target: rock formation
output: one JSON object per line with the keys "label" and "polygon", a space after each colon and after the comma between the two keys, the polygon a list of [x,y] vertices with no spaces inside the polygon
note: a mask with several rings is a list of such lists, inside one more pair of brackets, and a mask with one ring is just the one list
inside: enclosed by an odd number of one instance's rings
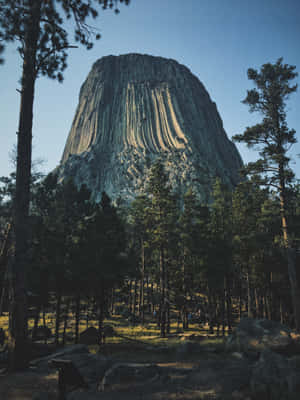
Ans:
{"label": "rock formation", "polygon": [[152,162],[158,157],[163,159],[172,184],[176,190],[183,194],[189,186],[193,186],[204,201],[208,199],[211,186],[217,175],[231,187],[238,182],[238,171],[242,164],[241,159],[235,146],[227,137],[215,104],[210,98],[202,83],[184,66],[173,60],[146,55],[129,54],[103,57],[96,62],[80,90],[79,102],[59,168],[61,178],[72,176],[77,184],[85,183],[92,191],[95,200],[99,200],[103,190],[114,199],[120,197],[129,202],[145,184],[145,175]]}

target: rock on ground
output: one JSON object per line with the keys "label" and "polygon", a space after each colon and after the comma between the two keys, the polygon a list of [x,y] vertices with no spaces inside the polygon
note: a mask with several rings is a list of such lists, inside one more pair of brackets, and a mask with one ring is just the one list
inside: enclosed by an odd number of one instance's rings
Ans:
{"label": "rock on ground", "polygon": [[291,330],[278,322],[262,319],[243,318],[232,335],[230,335],[227,341],[226,346],[227,351],[234,352],[234,351],[241,352],[251,355],[252,354],[259,353],[265,349],[269,349],[273,351],[283,353],[288,350],[293,344],[293,340],[291,336]]}

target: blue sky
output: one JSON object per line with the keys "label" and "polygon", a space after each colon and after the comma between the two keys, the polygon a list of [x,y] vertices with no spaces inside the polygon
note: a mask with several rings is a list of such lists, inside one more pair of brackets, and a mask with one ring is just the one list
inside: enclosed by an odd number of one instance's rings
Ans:
{"label": "blue sky", "polygon": [[[109,11],[101,12],[99,17],[94,23],[100,30],[102,37],[89,52],[82,48],[70,50],[64,83],[60,84],[45,78],[38,79],[36,87],[34,113],[33,138],[33,158],[43,158],[45,162],[43,170],[48,173],[59,163],[78,101],[79,89],[95,61],[101,57],[109,54],[144,53],[175,59],[190,68],[191,72],[200,79],[217,105],[228,136],[243,132],[244,128],[259,121],[259,116],[249,113],[247,107],[241,103],[246,94],[246,90],[251,88],[251,83],[247,78],[247,69],[251,67],[258,68],[266,62],[275,62],[281,55],[286,63],[295,65],[300,73],[300,0],[131,0],[130,7],[120,6],[121,12],[118,16]],[[0,176],[7,175],[13,168],[8,155],[16,141],[16,134],[18,123],[19,99],[18,89],[21,72],[21,60],[12,44],[4,53],[6,61],[0,68]],[[288,101],[288,125],[297,131],[297,138],[300,143],[300,89]],[[294,160],[292,166],[300,180],[300,158],[295,155],[300,153],[300,146],[298,142],[291,152]],[[247,162],[256,158],[255,152],[249,150],[243,145],[238,145],[243,160]]]}

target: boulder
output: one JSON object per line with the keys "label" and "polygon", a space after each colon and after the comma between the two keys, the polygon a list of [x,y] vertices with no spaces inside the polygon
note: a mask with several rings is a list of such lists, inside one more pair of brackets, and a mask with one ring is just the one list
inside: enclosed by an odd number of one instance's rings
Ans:
{"label": "boulder", "polygon": [[32,400],[52,400],[53,398],[49,392],[42,391],[34,394],[33,395]]}
{"label": "boulder", "polygon": [[79,344],[81,345],[74,345],[65,347],[61,349],[46,356],[35,359],[30,362],[30,366],[35,369],[44,370],[48,370],[49,368],[49,360],[50,362],[53,358],[66,359],[72,359],[73,356],[77,354],[83,355],[84,354],[89,354],[89,351],[87,345],[83,345]]}
{"label": "boulder", "polygon": [[94,391],[76,391],[69,393],[67,396],[67,400],[99,400],[99,393]]}
{"label": "boulder", "polygon": [[293,341],[291,337],[291,330],[278,322],[262,319],[242,318],[235,330],[233,334],[228,337],[226,344],[226,350],[230,352],[242,352],[247,354],[252,357],[258,357],[260,352],[267,349],[280,353],[284,353],[286,351],[293,345]]}
{"label": "boulder", "polygon": [[218,384],[222,387],[222,391],[229,394],[235,392],[245,391],[249,386],[250,381],[251,377],[251,370],[252,372],[251,364],[246,358],[240,359],[232,358],[234,359],[227,360],[223,368],[219,371],[219,375]]}
{"label": "boulder", "polygon": [[203,391],[213,391],[221,396],[220,399],[232,399],[232,393],[237,392],[244,392],[249,386],[251,374],[251,364],[245,359],[239,359],[223,357],[221,358],[201,358],[199,361],[198,366],[191,371],[188,376],[186,382],[187,386]]}
{"label": "boulder", "polygon": [[300,356],[298,355],[294,355],[296,356],[293,356],[288,359],[289,365],[292,369],[293,373],[293,378],[292,383],[293,381],[293,391],[296,393],[300,393]]}
{"label": "boulder", "polygon": [[32,331],[33,336],[32,339],[35,340],[43,340],[48,339],[52,337],[52,332],[50,328],[46,326],[42,325],[41,325],[37,327],[36,332]]}
{"label": "boulder", "polygon": [[115,331],[113,327],[114,326],[109,325],[105,325],[107,326],[104,326],[103,331],[103,335],[106,337],[111,337],[115,336]]}
{"label": "boulder", "polygon": [[177,348],[176,351],[176,355],[179,360],[186,359],[184,358],[189,358],[191,354],[192,354],[203,351],[203,349],[201,345],[195,342],[186,340],[182,342],[184,343],[180,343]]}
{"label": "boulder", "polygon": [[99,342],[99,334],[98,330],[94,327],[90,327],[80,333],[80,337],[79,342],[82,344],[89,345],[98,344]]}
{"label": "boulder", "polygon": [[5,349],[1,351],[0,354],[0,365],[5,364],[9,363],[8,362],[9,357],[8,350]]}
{"label": "boulder", "polygon": [[90,354],[86,345],[74,345],[65,348],[58,352],[53,353],[46,357],[40,358],[31,362],[31,366],[36,370],[45,372],[51,370],[51,360],[55,359],[66,360],[70,360],[78,370],[85,380],[89,385],[95,383],[95,384],[103,377],[105,372],[111,365],[110,359],[100,354]]}
{"label": "boulder", "polygon": [[3,328],[0,328],[0,346],[3,346],[6,338],[5,332]]}
{"label": "boulder", "polygon": [[137,324],[141,322],[141,320],[138,316],[131,314],[127,319],[128,322],[132,324]]}
{"label": "boulder", "polygon": [[99,383],[98,390],[103,391],[118,389],[134,388],[136,386],[145,385],[155,381],[159,378],[159,367],[154,364],[145,364],[123,363],[117,363],[107,370],[103,378]]}
{"label": "boulder", "polygon": [[208,338],[208,336],[207,335],[203,336],[205,335],[189,334],[183,334],[181,335],[180,336],[180,341],[195,341],[200,342]]}
{"label": "boulder", "polygon": [[49,355],[56,351],[56,347],[55,344],[47,344],[39,342],[29,342],[28,345],[28,351],[29,359],[32,360],[48,356]]}
{"label": "boulder", "polygon": [[294,397],[299,395],[296,390],[297,386],[295,371],[292,367],[287,359],[281,355],[267,349],[262,352],[258,361],[254,366],[252,371],[252,375],[250,383],[252,395],[257,400],[294,400],[300,397]]}

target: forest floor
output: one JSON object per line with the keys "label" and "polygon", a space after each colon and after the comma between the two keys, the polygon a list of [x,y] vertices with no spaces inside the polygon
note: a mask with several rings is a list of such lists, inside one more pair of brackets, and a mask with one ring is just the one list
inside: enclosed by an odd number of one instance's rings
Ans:
{"label": "forest floor", "polygon": [[[155,324],[150,322],[144,325],[131,325],[123,318],[117,316],[104,322],[113,326],[117,335],[106,339],[106,343],[99,350],[99,346],[89,346],[90,354],[100,354],[110,360],[111,364],[122,363],[130,366],[138,363],[144,365],[154,365],[159,369],[160,379],[137,384],[124,384],[110,385],[106,391],[88,390],[77,390],[68,394],[67,400],[151,400],[155,400],[244,399],[250,399],[246,391],[242,391],[244,386],[242,374],[245,366],[239,359],[229,359],[224,351],[224,338],[215,334],[209,334],[208,327],[197,324],[191,324],[189,329],[183,333],[175,324],[171,328],[171,334],[166,338],[160,338],[158,329]],[[58,400],[58,373],[53,370],[31,369],[23,372],[15,373],[0,373],[0,400]],[[227,387],[232,380],[229,372],[237,382],[237,386]],[[82,324],[80,331],[84,330],[86,325]],[[73,321],[69,327],[72,332]],[[0,326],[4,324],[0,319]]]}

